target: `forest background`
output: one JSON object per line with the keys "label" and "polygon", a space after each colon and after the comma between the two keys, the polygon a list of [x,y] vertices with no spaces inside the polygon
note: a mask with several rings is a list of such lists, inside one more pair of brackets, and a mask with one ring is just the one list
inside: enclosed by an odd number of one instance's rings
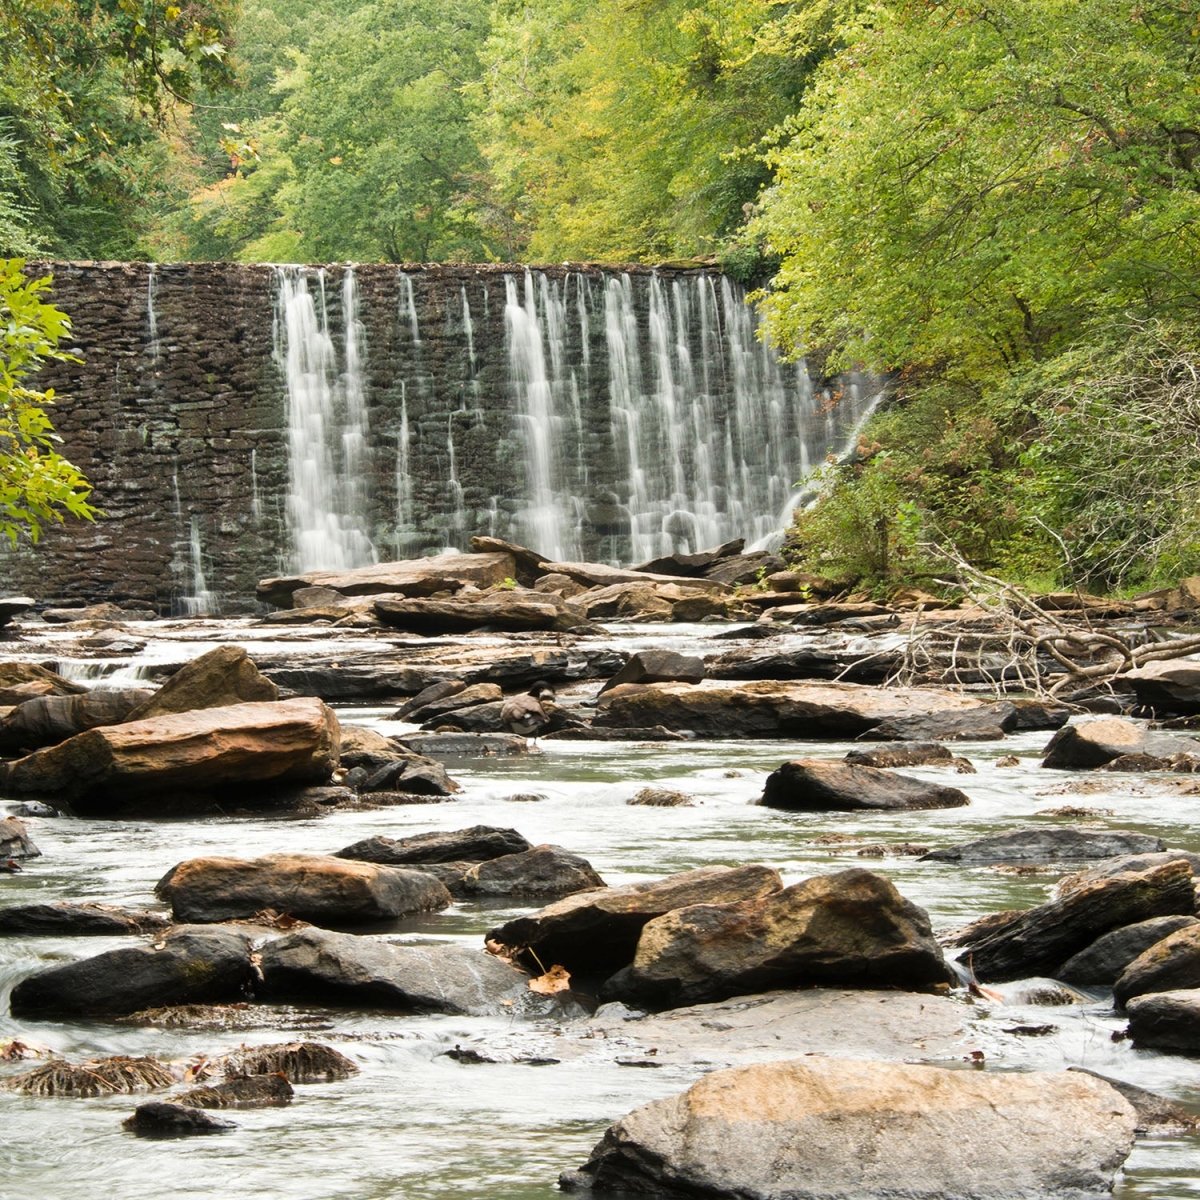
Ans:
{"label": "forest background", "polygon": [[0,256],[233,261],[711,261],[754,288],[772,339],[788,355],[810,354],[828,371],[855,364],[891,375],[895,386],[848,462],[826,468],[821,501],[799,514],[789,547],[799,566],[848,585],[882,590],[939,575],[936,543],[1001,576],[1042,587],[1076,582],[1100,590],[1141,589],[1200,569],[1200,11],[1192,0],[894,0],[543,0],[240,0],[7,0],[0,18]]}

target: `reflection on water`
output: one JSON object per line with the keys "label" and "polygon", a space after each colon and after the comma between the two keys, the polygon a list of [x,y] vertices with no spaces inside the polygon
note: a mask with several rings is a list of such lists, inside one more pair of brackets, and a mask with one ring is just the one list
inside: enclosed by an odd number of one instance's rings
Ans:
{"label": "reflection on water", "polygon": [[[1172,845],[1200,851],[1200,797],[1164,794],[1141,778],[1108,776],[1094,795],[1063,793],[1071,776],[1035,769],[1046,734],[1025,734],[1003,743],[958,746],[979,772],[958,777],[949,769],[916,769],[910,773],[960,786],[972,799],[970,808],[895,814],[786,814],[754,806],[766,774],[790,756],[842,756],[847,745],[835,743],[677,743],[642,745],[543,742],[541,754],[459,762],[450,767],[464,790],[452,803],[341,813],[322,819],[251,818],[159,823],[32,819],[33,835],[45,854],[22,875],[4,877],[4,904],[67,898],[146,904],[156,881],[179,859],[205,853],[332,852],[364,837],[487,824],[516,827],[534,843],[556,842],[584,855],[615,885],[710,863],[768,862],[791,880],[860,865],[885,872],[943,928],[998,910],[1042,901],[1055,876],[921,862],[885,849],[899,843],[939,844],[1056,819],[1037,814],[1070,802],[1114,811],[1102,824],[1157,833]],[[254,1194],[284,1200],[393,1200],[451,1196],[495,1200],[549,1200],[559,1171],[579,1164],[609,1122],[640,1103],[679,1091],[695,1077],[694,1066],[634,1071],[600,1055],[567,1057],[559,1065],[464,1065],[443,1055],[457,1043],[512,1035],[515,1023],[492,1018],[336,1013],[322,1015],[322,1033],[358,1061],[363,1073],[345,1083],[299,1087],[291,1108],[231,1113],[239,1128],[230,1136],[163,1143],[136,1139],[119,1129],[134,1103],[127,1097],[81,1101],[32,1100],[0,1090],[0,1119],[4,1124],[0,1200],[101,1194],[112,1200],[178,1192],[204,1200]],[[1053,1068],[1078,1064],[1200,1104],[1195,1062],[1132,1049],[1112,1036],[1124,1026],[1100,996],[1095,1003],[1071,1008],[1009,1007],[976,1023],[972,1042],[996,1069]],[[121,944],[115,939],[0,940],[1,1030],[76,1058],[118,1053],[184,1057],[281,1035],[163,1031],[110,1024],[15,1023],[6,1010],[10,984],[40,966]],[[1200,1197],[1200,1156],[1195,1138],[1139,1142],[1116,1194],[1123,1199]],[[459,903],[450,911],[403,925],[405,939],[443,938],[477,946],[485,930],[521,907]],[[692,808],[628,807],[626,800],[648,783],[679,789],[696,799]],[[384,720],[388,710],[353,709],[340,715],[390,733],[410,728]],[[1037,1038],[1005,1032],[1022,1025],[1050,1025],[1053,1031]],[[1022,758],[1019,768],[997,766],[1001,752]],[[859,848],[885,846],[879,857],[859,857]],[[509,800],[520,792],[544,797],[536,802]]]}

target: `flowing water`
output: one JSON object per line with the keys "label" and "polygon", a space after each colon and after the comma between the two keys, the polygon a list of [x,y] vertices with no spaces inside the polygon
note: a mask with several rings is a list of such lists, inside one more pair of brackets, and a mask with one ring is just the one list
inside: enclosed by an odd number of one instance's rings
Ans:
{"label": "flowing water", "polygon": [[[455,762],[449,767],[464,789],[451,803],[336,813],[321,819],[229,818],[168,822],[29,819],[44,856],[4,881],[7,903],[65,898],[146,904],[157,879],[177,860],[203,853],[331,852],[362,838],[486,824],[515,827],[534,843],[555,842],[585,855],[612,885],[704,865],[760,861],[779,867],[787,882],[852,866],[880,870],[945,929],[997,910],[1043,901],[1055,877],[918,861],[883,850],[880,857],[859,857],[864,845],[945,844],[981,834],[1060,820],[1040,814],[1067,803],[1112,810],[1101,824],[1156,833],[1171,845],[1200,851],[1200,795],[1169,794],[1149,777],[1073,775],[1035,767],[1046,734],[1023,734],[1002,742],[956,745],[978,770],[973,776],[922,768],[910,773],[963,788],[971,807],[897,814],[788,814],[754,806],[766,775],[790,756],[840,757],[848,746],[833,742],[541,743],[541,753]],[[119,1128],[137,1099],[35,1100],[0,1091],[4,1132],[0,1198],[80,1197],[100,1192],[114,1200],[177,1192],[204,1199],[249,1194],[285,1199],[417,1200],[448,1196],[494,1200],[551,1200],[558,1171],[580,1164],[607,1124],[640,1103],[679,1091],[696,1077],[697,1064],[633,1070],[605,1045],[572,1036],[572,1022],[316,1011],[303,1035],[333,1042],[362,1068],[349,1082],[300,1086],[290,1108],[233,1112],[238,1131],[219,1137],[167,1143],[136,1139]],[[961,1045],[945,1060],[955,1066],[980,1049],[992,1069],[1055,1068],[1079,1064],[1200,1105],[1196,1061],[1130,1048],[1105,995],[1068,1007],[1030,1007],[1007,985],[1011,1004],[977,1006]],[[138,630],[152,637],[144,654],[99,665],[78,656],[68,633],[49,630],[40,643],[46,660],[112,684],[159,672],[224,640],[236,640],[263,658],[283,651],[327,661],[380,643],[316,630],[279,630],[247,623],[158,623]],[[120,1053],[178,1058],[297,1034],[170,1031],[108,1023],[16,1022],[0,1002],[0,1036],[41,1043],[74,1059]],[[1121,1199],[1200,1197],[1200,1159],[1195,1138],[1139,1142],[1116,1192]],[[526,906],[461,902],[443,913],[399,924],[394,937],[480,945],[485,930]],[[34,969],[122,944],[117,939],[0,939],[2,992]],[[563,1048],[557,1065],[456,1063],[444,1051],[465,1044]],[[627,648],[657,644],[701,652],[710,627],[624,630],[607,638]],[[695,797],[691,808],[629,807],[625,801],[647,784],[675,788]],[[340,708],[340,719],[394,734],[413,728],[390,719],[390,708]],[[1044,1037],[1023,1037],[1006,1031],[1032,1024],[1051,1027]],[[598,682],[572,687],[575,700],[596,693]],[[1018,755],[1020,767],[999,765],[1000,755]],[[799,645],[808,634],[783,635]]]}

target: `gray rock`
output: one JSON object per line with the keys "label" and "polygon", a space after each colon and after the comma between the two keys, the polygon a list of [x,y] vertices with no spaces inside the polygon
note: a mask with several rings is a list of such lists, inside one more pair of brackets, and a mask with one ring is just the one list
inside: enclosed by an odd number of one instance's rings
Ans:
{"label": "gray rock", "polygon": [[865,766],[881,769],[929,765],[940,766],[950,766],[955,762],[954,755],[944,746],[936,742],[915,742],[898,742],[876,747],[851,749],[845,756],[844,761],[852,765]]}
{"label": "gray rock", "polygon": [[1136,1047],[1200,1057],[1200,988],[1150,993],[1132,998],[1127,1005],[1129,1035]]}
{"label": "gray rock", "polygon": [[251,860],[228,857],[199,857],[177,864],[156,884],[155,895],[170,904],[177,921],[212,922],[246,918],[268,909],[321,925],[364,924],[443,909],[452,902],[442,883],[426,873],[329,856],[278,854]]}
{"label": "gray rock", "polygon": [[1035,1196],[1042,1200],[1083,1200],[1109,1194],[1115,1172],[1132,1148],[1137,1117],[1128,1102],[1104,1082],[1076,1073],[986,1073],[877,1062],[808,1058],[708,1073],[683,1094],[644,1105],[611,1126],[582,1169],[559,1180],[564,1189],[624,1194],[740,1200],[938,1200],[1004,1200]]}
{"label": "gray rock", "polygon": [[1154,710],[1156,714],[1174,713],[1186,715],[1200,713],[1200,660],[1194,657],[1154,662],[1126,673],[1120,678],[1132,687],[1139,704]]}
{"label": "gray rock", "polygon": [[354,844],[337,852],[336,857],[393,865],[414,865],[430,863],[477,862],[523,853],[532,849],[532,844],[515,830],[481,825],[450,832],[431,831],[398,839],[376,836]]}
{"label": "gray rock", "polygon": [[36,603],[32,598],[11,596],[13,597],[0,597],[0,627],[7,625],[13,617],[17,616],[33,607]]}
{"label": "gray rock", "polygon": [[356,935],[309,929],[269,942],[263,949],[261,959],[262,980],[256,987],[257,998],[274,1003],[312,1003],[382,1009],[390,1011],[471,1014],[511,1012],[539,1002],[527,986],[528,976],[507,963],[478,950],[452,945],[399,945]]}
{"label": "gray rock", "polygon": [[987,704],[967,711],[922,713],[889,717],[860,735],[863,740],[900,741],[977,741],[1000,740],[1017,725],[1016,708],[1010,702]]}
{"label": "gray rock", "polygon": [[34,842],[23,819],[16,816],[0,817],[0,859],[24,860],[42,856],[41,852]]}
{"label": "gray rock", "polygon": [[169,922],[163,914],[147,910],[128,909],[94,902],[54,902],[17,905],[0,908],[0,935],[100,936],[147,933],[168,927]]}
{"label": "gray rock", "polygon": [[0,752],[23,753],[58,743],[76,734],[95,727],[123,723],[151,694],[147,689],[106,689],[98,688],[88,693],[71,695],[46,695],[26,700],[0,719]]}
{"label": "gray rock", "polygon": [[1133,997],[1150,993],[1200,988],[1200,922],[1194,922],[1168,934],[1150,946],[1134,959],[1119,976],[1113,986],[1114,1000],[1118,1006],[1125,1006]]}
{"label": "gray rock", "polygon": [[1162,839],[1128,830],[1086,830],[1069,827],[1060,828],[1038,827],[991,835],[969,842],[933,850],[924,856],[924,860],[969,863],[1053,863],[1082,860],[1089,861],[1125,855],[1162,852],[1167,846]]}
{"label": "gray rock", "polygon": [[634,653],[625,665],[605,683],[602,693],[618,685],[628,683],[654,683],[676,681],[696,683],[707,677],[703,659],[670,651],[648,650]]}
{"label": "gray rock", "polygon": [[1088,1074],[1107,1083],[1122,1095],[1134,1108],[1137,1118],[1137,1137],[1163,1137],[1194,1133],[1200,1129],[1200,1114],[1173,1100],[1124,1081],[1118,1080],[1078,1066],[1071,1066],[1068,1070]]}
{"label": "gray rock", "polygon": [[[415,724],[422,724],[426,722],[436,722],[436,718],[459,709],[502,700],[503,696],[501,688],[495,683],[476,683],[434,699],[430,699],[419,705],[415,704],[406,711],[405,718]],[[425,695],[434,689],[426,689]]]}
{"label": "gray rock", "polygon": [[474,733],[462,731],[458,732],[433,732],[404,735],[401,743],[417,753],[439,761],[453,761],[472,758],[520,755],[529,753],[529,745],[525,738],[506,733]]}
{"label": "gray rock", "polygon": [[1086,986],[1111,986],[1133,961],[1164,938],[1180,929],[1200,924],[1196,917],[1181,914],[1154,918],[1116,929],[1102,936],[1089,946],[1068,960],[1059,970],[1059,977],[1069,983]]}
{"label": "gray rock", "polygon": [[1194,876],[1200,877],[1200,854],[1181,850],[1166,850],[1166,851],[1125,855],[1101,861],[1087,868],[1066,876],[1059,880],[1054,889],[1054,897],[1061,898],[1082,887],[1089,886],[1100,880],[1130,873],[1141,873],[1175,862],[1183,862],[1189,866]]}
{"label": "gray rock", "polygon": [[800,812],[906,810],[958,807],[969,804],[969,798],[960,790],[871,767],[814,759],[803,759],[784,763],[767,778],[759,804],[768,807]]}
{"label": "gray rock", "polygon": [[231,929],[197,929],[185,926],[175,929],[154,946],[125,947],[42,971],[20,981],[12,991],[11,1003],[13,1015],[27,1019],[72,1018],[93,1019],[98,1016],[124,1015],[145,1009],[184,1004],[217,1004],[242,1000],[252,978],[250,935]]}
{"label": "gray rock", "polygon": [[1126,755],[1148,755],[1157,758],[1169,758],[1175,754],[1200,753],[1200,741],[1148,731],[1145,727],[1118,717],[1106,717],[1065,726],[1055,734],[1045,748],[1042,767],[1061,769],[1094,769]]}
{"label": "gray rock", "polygon": [[672,911],[648,923],[642,931],[633,963],[606,982],[600,997],[656,1009],[711,1001],[770,988],[808,986],[925,989],[957,979],[944,960],[925,911],[904,899],[889,881],[866,870],[854,869],[808,880],[767,896],[728,905],[697,905]]}
{"label": "gray rock", "polygon": [[605,882],[586,859],[559,846],[540,845],[524,852],[490,859],[472,866],[463,872],[456,894],[472,897],[523,897],[545,899],[561,897],[606,886]]}
{"label": "gray rock", "polygon": [[431,684],[409,699],[392,715],[394,720],[405,720],[412,713],[422,709],[433,703],[447,700],[465,691],[469,685],[463,679],[447,679]]}

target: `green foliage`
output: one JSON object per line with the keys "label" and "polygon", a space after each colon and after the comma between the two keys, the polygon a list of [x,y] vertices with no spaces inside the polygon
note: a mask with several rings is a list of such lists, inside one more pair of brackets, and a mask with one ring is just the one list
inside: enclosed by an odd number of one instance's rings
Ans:
{"label": "green foliage", "polygon": [[46,521],[62,521],[65,514],[91,519],[96,513],[87,500],[91,488],[75,468],[53,449],[58,440],[44,408],[54,402],[53,390],[37,391],[26,386],[25,380],[48,360],[73,361],[72,355],[58,347],[71,328],[67,316],[42,299],[51,278],[26,279],[21,259],[4,259],[0,261],[0,532],[15,544],[23,532],[36,542]]}
{"label": "green foliage", "polygon": [[824,65],[773,159],[778,177],[766,195],[757,231],[784,260],[765,302],[779,342],[795,347],[836,345],[846,360],[888,367],[946,363],[976,378],[1056,353],[1102,312],[1195,313],[1200,250],[1200,93],[1196,88],[1197,18],[1194,6],[1173,0],[990,0],[952,4],[904,0],[871,10],[844,26],[848,47]]}

